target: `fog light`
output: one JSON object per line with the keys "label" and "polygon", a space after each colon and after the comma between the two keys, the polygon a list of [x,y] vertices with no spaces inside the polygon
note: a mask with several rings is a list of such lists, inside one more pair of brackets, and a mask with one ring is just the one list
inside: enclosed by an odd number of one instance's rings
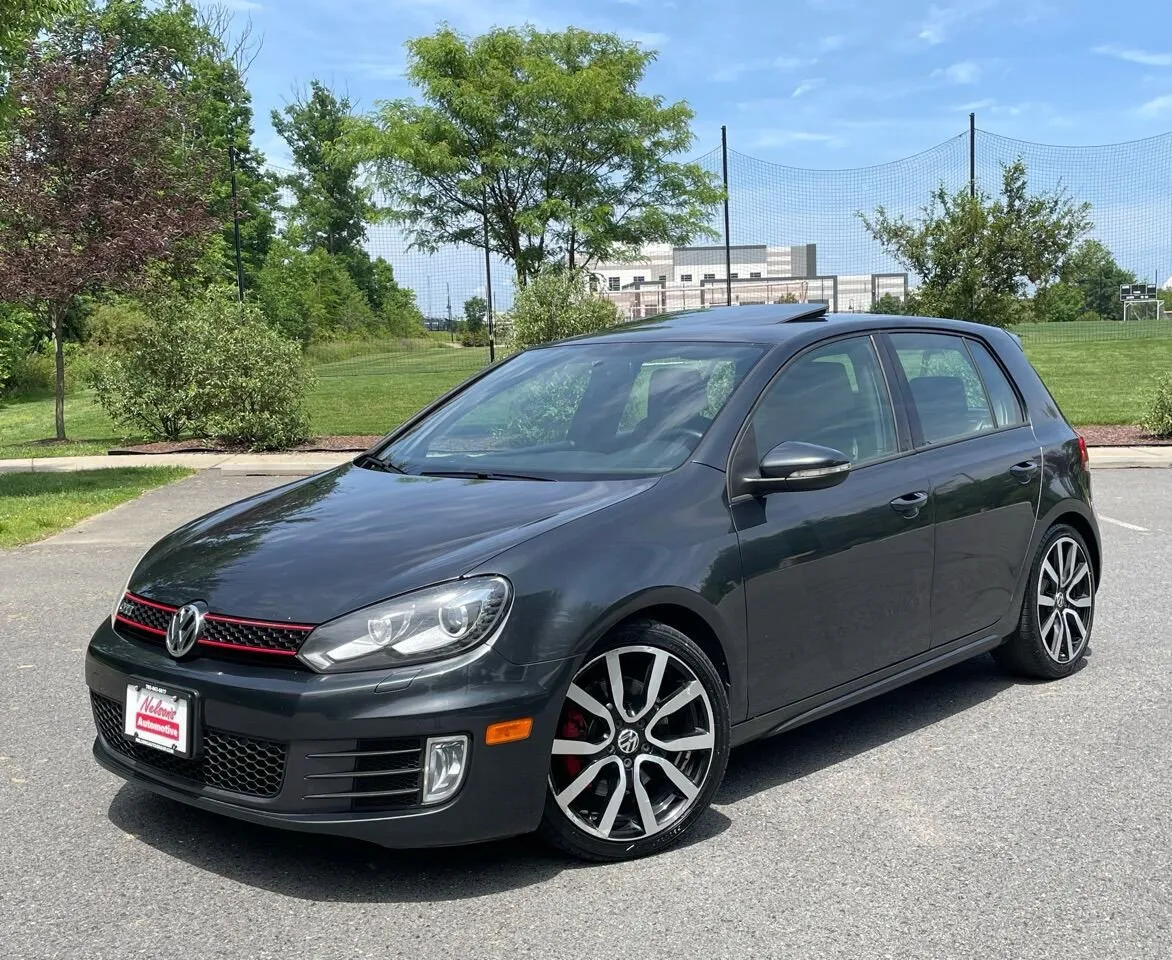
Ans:
{"label": "fog light", "polygon": [[463,735],[445,737],[429,738],[426,744],[426,760],[423,804],[431,804],[438,803],[448,799],[456,793],[464,779],[467,763],[468,737]]}

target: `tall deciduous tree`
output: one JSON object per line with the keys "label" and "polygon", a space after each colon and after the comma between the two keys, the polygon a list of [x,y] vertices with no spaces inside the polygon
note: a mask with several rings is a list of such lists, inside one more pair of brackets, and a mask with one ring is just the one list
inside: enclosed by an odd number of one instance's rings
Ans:
{"label": "tall deciduous tree", "polygon": [[331,254],[344,255],[360,250],[371,211],[369,194],[360,181],[358,162],[337,149],[345,133],[352,106],[348,98],[340,98],[316,80],[311,82],[308,91],[279,111],[272,111],[273,127],[289,146],[296,170],[284,180],[293,194],[294,202],[288,213],[297,238],[307,250],[322,249]]}
{"label": "tall deciduous tree", "polygon": [[471,39],[446,29],[408,42],[408,78],[419,91],[420,102],[403,100],[380,104],[376,114],[354,129],[354,155],[373,164],[380,184],[392,199],[392,216],[405,225],[418,249],[433,250],[446,243],[482,244],[483,219],[487,217],[490,249],[511,263],[522,286],[555,260],[575,269],[654,242],[681,244],[711,233],[706,224],[722,193],[702,166],[673,160],[693,145],[691,107],[640,93],[639,87],[655,54],[612,35],[571,28],[563,32],[542,32],[532,28],[498,29]]}
{"label": "tall deciduous tree", "polygon": [[972,320],[1002,326],[1014,321],[1017,300],[1031,287],[1043,288],[1059,276],[1075,244],[1091,227],[1089,204],[1076,204],[1064,189],[1030,194],[1025,163],[1018,161],[1004,167],[1000,194],[995,199],[982,192],[971,198],[967,189],[952,195],[942,184],[933,192],[918,221],[892,216],[881,206],[872,215],[858,214],[869,233],[904,267],[919,276],[921,283],[912,302],[918,313]]}
{"label": "tall deciduous tree", "polygon": [[1085,311],[1092,312],[1106,319],[1122,319],[1122,305],[1119,299],[1120,285],[1136,283],[1136,274],[1121,267],[1106,246],[1095,240],[1088,240],[1078,246],[1064,265],[1061,281],[1081,291]]}
{"label": "tall deciduous tree", "polygon": [[208,209],[209,173],[205,155],[195,149],[183,131],[190,128],[189,103],[158,52],[121,65],[118,82],[111,82],[119,50],[93,29],[69,56],[51,49],[33,51],[11,78],[11,94],[18,109],[0,160],[0,287],[11,300],[23,303],[39,314],[54,339],[56,359],[56,437],[65,440],[63,318],[76,297],[91,290],[127,288],[140,278],[149,263],[168,256],[183,239],[208,233],[217,226]]}
{"label": "tall deciduous tree", "polygon": [[[251,97],[244,79],[258,45],[247,22],[237,31],[229,10],[211,5],[197,6],[186,0],[86,0],[86,6],[57,30],[49,41],[69,55],[93,32],[100,33],[113,48],[110,62],[112,83],[129,67],[134,69],[157,51],[166,51],[167,80],[183,90],[190,107],[185,135],[195,139],[203,150],[216,158],[210,201],[213,214],[223,222],[221,243],[213,246],[208,267],[220,279],[236,281],[232,216],[239,216],[244,282],[251,287],[265,260],[274,233],[277,190],[275,180],[266,169],[264,156],[253,144]],[[238,196],[233,203],[228,148],[234,152]]]}

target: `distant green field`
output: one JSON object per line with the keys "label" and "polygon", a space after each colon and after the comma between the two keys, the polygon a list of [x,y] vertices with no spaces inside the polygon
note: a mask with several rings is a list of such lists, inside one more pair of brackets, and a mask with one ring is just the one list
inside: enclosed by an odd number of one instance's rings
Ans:
{"label": "distant green field", "polygon": [[[452,347],[439,338],[402,341],[392,349],[377,343],[330,344],[311,347],[309,354],[319,381],[307,401],[313,435],[382,434],[454,385],[486,366],[488,349]],[[1017,328],[1027,352],[1068,417],[1076,424],[1134,423],[1147,411],[1158,375],[1172,370],[1172,337],[1168,321],[1141,321],[1124,324],[1106,321],[1101,323],[1043,324]],[[53,400],[49,395],[0,401],[0,459],[93,454],[136,438],[125,438],[94,401],[91,392],[81,390],[66,397],[66,422],[69,444],[47,446],[40,441],[53,434]]]}
{"label": "distant green field", "polygon": [[1024,324],[1009,328],[1027,344],[1058,343],[1077,343],[1095,341],[1172,339],[1172,320],[1166,319],[1159,320],[1148,319],[1126,322],[1108,321]]}

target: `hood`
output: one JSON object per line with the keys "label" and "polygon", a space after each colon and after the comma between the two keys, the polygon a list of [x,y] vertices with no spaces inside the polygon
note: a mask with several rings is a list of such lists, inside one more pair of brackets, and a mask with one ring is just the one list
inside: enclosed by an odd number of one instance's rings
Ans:
{"label": "hood", "polygon": [[160,541],[143,558],[131,579],[130,591],[174,606],[201,599],[217,613],[282,622],[320,623],[380,600],[463,574],[506,549],[561,524],[640,493],[656,483],[655,479],[576,482],[485,480],[394,475],[349,465],[236,503],[183,526]]}

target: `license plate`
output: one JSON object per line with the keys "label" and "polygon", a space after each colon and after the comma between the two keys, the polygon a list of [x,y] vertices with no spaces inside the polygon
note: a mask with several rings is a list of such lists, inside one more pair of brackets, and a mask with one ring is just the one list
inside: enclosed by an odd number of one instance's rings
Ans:
{"label": "license plate", "polygon": [[191,713],[191,702],[188,696],[148,684],[130,684],[127,688],[124,722],[124,732],[126,736],[142,744],[185,758],[190,757],[191,735],[190,721]]}

